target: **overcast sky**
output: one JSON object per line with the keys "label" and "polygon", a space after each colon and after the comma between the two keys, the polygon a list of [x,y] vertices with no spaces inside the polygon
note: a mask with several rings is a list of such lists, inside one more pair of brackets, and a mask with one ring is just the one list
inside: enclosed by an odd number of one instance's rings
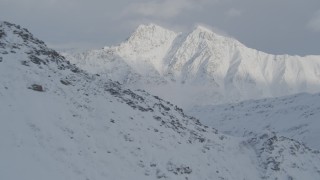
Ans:
{"label": "overcast sky", "polygon": [[139,24],[154,23],[173,30],[186,32],[191,30],[195,25],[205,24],[218,32],[234,37],[249,47],[275,54],[296,54],[300,55],[313,54],[320,55],[320,0],[113,0],[0,0],[0,19],[16,23],[28,28],[35,35],[53,47],[74,47],[99,48],[108,45],[117,44],[126,39]]}

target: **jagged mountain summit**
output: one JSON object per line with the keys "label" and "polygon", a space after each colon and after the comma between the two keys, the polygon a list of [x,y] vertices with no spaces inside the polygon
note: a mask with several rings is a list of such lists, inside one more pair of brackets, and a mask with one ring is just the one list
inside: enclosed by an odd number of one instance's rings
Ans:
{"label": "jagged mountain summit", "polygon": [[130,90],[100,74],[87,73],[73,65],[57,52],[48,48],[45,43],[34,37],[31,33],[17,25],[6,22],[0,22],[0,118],[1,122],[0,131],[0,179],[59,179],[63,180],[78,179],[90,180],[111,179],[127,180],[132,179],[235,179],[320,179],[320,153],[311,149],[299,142],[276,134],[265,132],[244,138],[239,138],[219,133],[216,129],[203,125],[196,119],[185,114],[182,109],[156,96],[151,95],[144,90]]}
{"label": "jagged mountain summit", "polygon": [[[247,47],[235,39],[222,36],[206,28],[199,26],[188,33],[176,33],[156,25],[140,25],[128,40],[117,46],[107,47],[101,50],[96,50],[73,54],[64,54],[70,61],[76,64],[81,68],[94,73],[105,73],[111,78],[131,87],[147,89],[154,93],[167,98],[187,108],[195,105],[215,104],[268,97],[275,97],[303,92],[315,93],[320,91],[320,56],[308,56],[304,57],[284,55],[271,55]],[[116,73],[112,69],[117,69]]]}

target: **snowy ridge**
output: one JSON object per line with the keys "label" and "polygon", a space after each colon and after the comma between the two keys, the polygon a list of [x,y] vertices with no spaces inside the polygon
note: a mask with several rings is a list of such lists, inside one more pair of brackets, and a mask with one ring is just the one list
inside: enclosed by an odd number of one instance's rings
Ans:
{"label": "snowy ridge", "polygon": [[[137,72],[129,65],[123,60],[119,57],[114,55],[111,55],[102,51],[98,50],[93,50],[95,51],[89,51],[77,54],[76,54],[72,56],[68,54],[64,54],[65,57],[72,62],[77,62],[77,66],[82,67],[88,67],[84,69],[90,73],[94,74],[98,74],[107,76],[106,79],[112,79],[112,80],[124,83],[134,83],[139,79],[141,78],[141,75]],[[100,59],[100,61],[96,61],[96,59]],[[109,64],[106,67],[105,64]]]}
{"label": "snowy ridge", "polygon": [[[132,35],[126,42],[122,43],[118,46],[112,47],[105,47],[106,50],[110,50],[115,52],[124,59],[128,59],[128,63],[137,71],[145,76],[153,75],[151,76],[158,76],[163,74],[163,59],[167,52],[170,48],[173,41],[177,35],[175,32],[168,30],[154,24],[150,24],[148,25],[140,25]],[[155,75],[151,74],[154,73]]]}
{"label": "snowy ridge", "polygon": [[[273,133],[267,132],[257,136],[247,141],[247,143],[254,146],[254,148],[259,158],[259,162],[262,169],[263,174],[262,179],[303,179],[308,178],[312,176],[316,177],[319,170],[312,165],[307,165],[302,162],[306,160],[310,161],[318,156],[320,152],[318,151],[313,151],[313,153],[308,156],[306,152],[312,150],[303,144],[297,141],[282,136],[278,136]],[[313,175],[303,172],[299,171],[300,168],[312,169],[316,170]],[[294,159],[301,159],[301,161],[297,161]],[[295,158],[291,159],[293,155]]]}
{"label": "snowy ridge", "polygon": [[[1,146],[0,151],[0,179],[59,179],[63,180],[78,179],[94,180],[107,179],[200,179],[247,179],[251,180],[262,179],[293,179],[320,179],[320,158],[319,153],[299,144],[293,140],[272,135],[255,141],[255,137],[243,138],[238,138],[218,133],[216,129],[203,125],[196,119],[187,115],[178,107],[156,96],[151,95],[143,90],[135,91],[125,88],[118,83],[106,79],[103,74],[94,74],[85,72],[72,65],[61,56],[53,50],[47,48],[43,42],[35,38],[27,31],[14,24],[5,22],[0,24],[0,112],[1,116],[0,137]],[[267,148],[264,152],[262,147]]]}
{"label": "snowy ridge", "polygon": [[[178,34],[155,25],[141,25],[133,35],[126,41],[118,46],[108,47],[98,53],[113,55],[121,62],[125,61],[132,69],[127,69],[125,74],[132,73],[136,73],[141,76],[135,76],[136,80],[124,81],[119,82],[131,86],[133,83],[135,88],[146,88],[150,91],[162,97],[173,100],[176,103],[185,107],[190,107],[195,104],[201,105],[210,104],[215,104],[267,97],[275,97],[303,92],[315,93],[320,91],[320,56],[308,56],[304,57],[284,55],[271,55],[249,48],[245,46],[237,40],[219,35],[203,27],[199,26],[189,33],[183,34]],[[76,64],[80,64],[81,68],[86,70],[90,68],[90,64],[98,64],[105,67],[109,66],[108,62],[101,57],[95,58],[88,58],[84,57],[79,59],[69,59]],[[189,100],[181,102],[180,100],[185,99],[185,94],[189,94]],[[91,62],[86,65],[82,65],[78,61]],[[167,92],[171,89],[175,95]],[[164,89],[159,92],[159,88]],[[68,57],[73,56],[69,54]]]}
{"label": "snowy ridge", "polygon": [[246,101],[234,104],[230,104],[211,106],[198,106],[189,111],[190,114],[201,119],[203,123],[211,126],[218,127],[223,132],[237,136],[249,135],[252,133],[259,133],[266,130],[278,133],[281,135],[298,140],[316,149],[320,149],[320,144],[318,140],[320,133],[320,124],[319,120],[320,114],[320,94],[300,94],[296,95],[285,97]]}

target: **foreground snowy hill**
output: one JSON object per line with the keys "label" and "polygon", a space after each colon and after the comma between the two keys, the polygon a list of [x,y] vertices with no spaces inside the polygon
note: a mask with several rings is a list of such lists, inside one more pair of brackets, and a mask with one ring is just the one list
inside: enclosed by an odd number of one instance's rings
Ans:
{"label": "foreground snowy hill", "polygon": [[250,135],[250,133],[258,133],[266,130],[279,133],[280,134],[301,141],[314,148],[320,149],[320,143],[319,139],[320,135],[320,94],[299,94],[297,95],[284,97],[259,100],[254,100],[233,104],[229,104],[213,106],[199,106],[194,108],[189,112],[193,115],[201,119],[203,123],[216,127],[225,132],[237,136]]}
{"label": "foreground snowy hill", "polygon": [[190,107],[196,104],[200,105],[215,104],[267,97],[275,97],[303,92],[315,93],[320,91],[320,56],[308,56],[304,57],[284,55],[272,55],[248,48],[235,39],[221,36],[203,27],[199,26],[189,33],[183,34],[176,33],[156,25],[140,25],[128,40],[116,46],[80,53],[65,53],[66,58],[81,68],[94,73],[105,73],[111,78],[131,87],[147,89],[152,92],[175,102],[184,107]]}
{"label": "foreground snowy hill", "polygon": [[104,74],[94,74],[85,72],[72,65],[56,52],[52,50],[26,30],[17,25],[6,22],[0,22],[0,131],[0,179],[55,179],[63,180],[78,179],[89,180],[112,179],[225,179],[233,180],[240,179],[320,179],[320,157],[319,153],[292,139],[267,132],[244,138],[238,138],[218,133],[216,129],[203,125],[195,118],[185,115],[181,109],[165,101],[142,90],[134,91],[124,88],[119,84],[107,79]]}

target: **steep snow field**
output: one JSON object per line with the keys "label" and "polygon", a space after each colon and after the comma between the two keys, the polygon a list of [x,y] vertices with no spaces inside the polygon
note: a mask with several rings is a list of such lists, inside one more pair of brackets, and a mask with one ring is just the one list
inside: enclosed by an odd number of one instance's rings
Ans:
{"label": "steep snow field", "polygon": [[200,26],[188,33],[176,33],[156,25],[140,25],[135,32],[124,42],[117,46],[107,47],[100,50],[95,50],[79,53],[64,53],[66,58],[80,67],[93,73],[103,73],[129,87],[147,89],[153,93],[170,100],[185,108],[189,108],[195,105],[203,105],[220,104],[251,99],[258,99],[266,97],[276,97],[304,92],[315,93],[320,91],[320,56],[308,56],[304,57],[284,55],[271,55],[249,48],[232,38],[222,36]]}
{"label": "steep snow field", "polygon": [[[320,154],[297,141],[268,132],[255,134],[249,137],[235,137],[219,133],[216,129],[203,125],[196,119],[185,114],[180,108],[168,102],[141,90],[130,90],[115,82],[107,79],[109,74],[86,72],[71,64],[55,51],[50,49],[41,41],[34,37],[26,30],[17,25],[6,22],[0,22],[0,179],[53,179],[66,180],[139,179],[227,179],[231,180],[244,179],[252,180],[261,179],[308,179],[312,180],[320,178]],[[120,69],[129,69],[133,67],[124,62]]]}

